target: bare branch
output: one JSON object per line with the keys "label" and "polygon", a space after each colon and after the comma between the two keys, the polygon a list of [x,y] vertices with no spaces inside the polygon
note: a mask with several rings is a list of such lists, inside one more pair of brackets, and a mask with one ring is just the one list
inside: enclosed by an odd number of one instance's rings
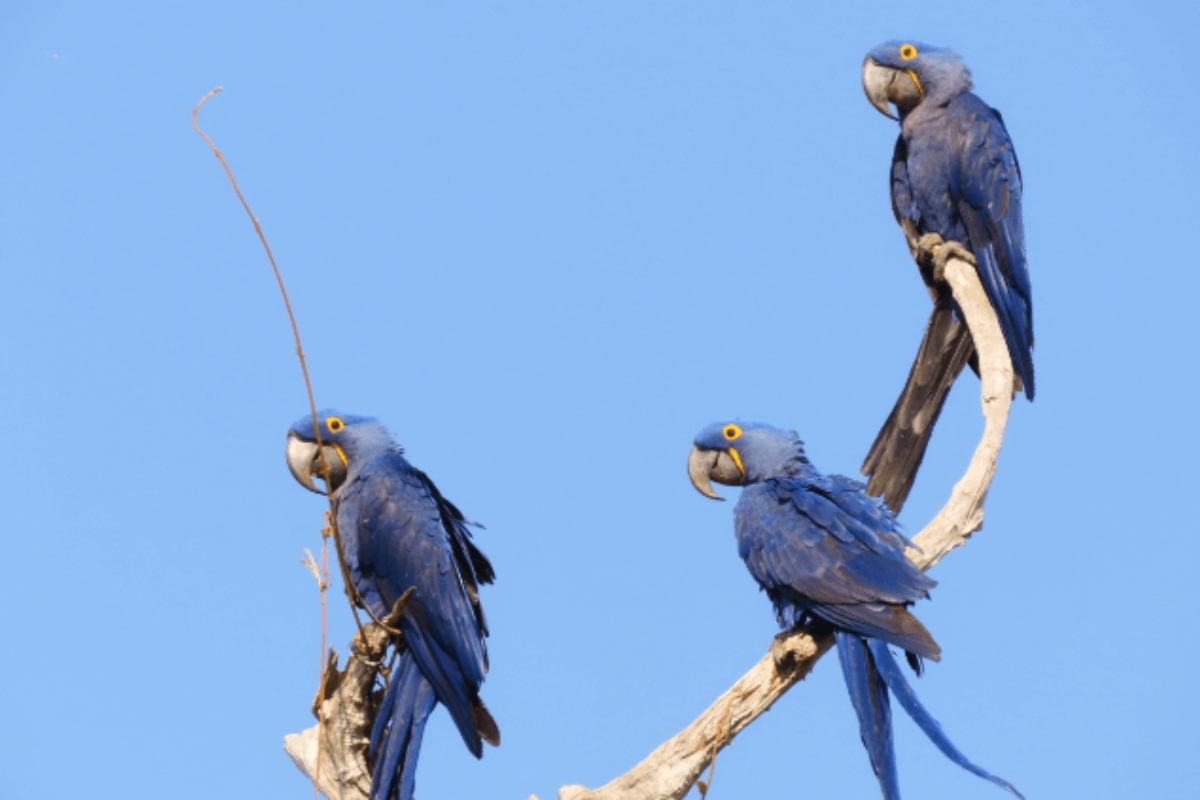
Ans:
{"label": "bare branch", "polygon": [[337,670],[337,654],[331,651],[322,685],[326,696],[314,698],[313,713],[322,715],[324,724],[319,723],[298,734],[288,734],[284,740],[285,750],[300,770],[312,780],[316,780],[320,760],[318,789],[330,800],[368,800],[372,775],[367,754],[377,703],[374,697],[375,682],[391,636],[382,626],[369,622],[354,638],[345,670]]}
{"label": "bare branch", "polygon": [[[816,663],[834,644],[831,634],[816,639],[805,629],[775,637],[770,652],[684,730],[657,748],[630,771],[595,791],[573,784],[559,790],[559,800],[678,800],[686,795],[712,758],[757,717],[769,709],[785,692],[809,674]],[[993,476],[1011,404],[1014,382],[1011,360],[997,318],[983,290],[974,266],[956,255],[962,250],[950,248],[944,276],[965,318],[977,349],[981,375],[981,401],[985,422],[984,432],[962,479],[954,487],[944,508],[914,539],[920,550],[911,550],[905,555],[925,571],[982,526],[984,501]]]}
{"label": "bare branch", "polygon": [[376,679],[382,670],[389,643],[402,634],[397,629],[405,607],[416,604],[414,598],[415,588],[410,587],[398,599],[386,619],[363,626],[351,641],[351,653],[344,671],[337,670],[337,654],[331,650],[312,709],[319,723],[299,734],[288,734],[284,740],[285,750],[297,766],[329,800],[366,800],[369,796],[372,771],[367,755],[371,734],[377,715],[380,698],[375,688]]}
{"label": "bare branch", "polygon": [[[833,638],[804,628],[774,638],[769,653],[685,729],[663,744],[627,773],[596,790],[574,785],[560,788],[559,800],[677,800],[684,797],[719,751],[812,670],[818,660],[833,646]],[[985,421],[984,433],[962,479],[955,485],[945,506],[914,539],[920,550],[911,549],[906,556],[922,569],[928,569],[982,526],[984,500],[993,477],[1011,403],[1014,381],[1011,361],[997,320],[972,264],[952,255],[943,271],[974,339],[981,371],[981,400]],[[285,749],[302,771],[311,778],[316,774],[318,736],[324,740],[319,790],[330,800],[367,800],[371,774],[366,754],[374,712],[373,685],[390,636],[385,625],[369,624],[355,637],[345,671],[336,671],[336,655],[330,662],[323,706],[325,724],[285,737]]]}

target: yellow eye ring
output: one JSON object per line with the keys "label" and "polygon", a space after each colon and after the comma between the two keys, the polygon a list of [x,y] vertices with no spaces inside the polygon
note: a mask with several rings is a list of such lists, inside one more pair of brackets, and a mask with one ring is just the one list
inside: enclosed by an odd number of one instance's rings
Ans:
{"label": "yellow eye ring", "polygon": [[912,44],[905,44],[901,46],[899,53],[902,59],[907,60],[911,60],[917,56],[917,50]]}
{"label": "yellow eye ring", "polygon": [[723,430],[723,434],[726,439],[730,441],[735,440],[741,436],[743,431],[737,424],[729,424]]}
{"label": "yellow eye ring", "polygon": [[335,416],[331,416],[326,421],[326,425],[329,431],[335,434],[340,432],[345,426],[344,422],[339,418]]}

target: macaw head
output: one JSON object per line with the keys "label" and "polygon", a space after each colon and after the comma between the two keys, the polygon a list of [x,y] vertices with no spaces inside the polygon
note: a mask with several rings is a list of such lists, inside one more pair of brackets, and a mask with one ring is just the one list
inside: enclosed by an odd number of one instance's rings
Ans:
{"label": "macaw head", "polygon": [[[971,88],[971,75],[961,58],[949,49],[934,47],[916,42],[895,40],[883,44],[869,52],[864,61],[862,79],[864,90],[871,104],[883,114],[894,119],[901,119],[924,102],[945,102]],[[889,110],[889,103],[896,107],[898,116]]]}
{"label": "macaw head", "polygon": [[[289,429],[286,448],[287,461],[291,473],[302,486],[318,494],[334,492],[343,484],[353,468],[382,451],[389,449],[397,449],[383,426],[374,418],[344,415],[331,410],[318,412],[315,426],[312,416],[307,416],[297,422]],[[324,480],[325,489],[319,488],[314,482],[314,477]]]}
{"label": "macaw head", "polygon": [[717,500],[723,500],[712,488],[711,481],[733,486],[743,486],[775,478],[795,475],[800,464],[808,464],[802,444],[796,433],[782,430],[762,423],[726,422],[709,425],[697,435],[688,459],[688,474],[694,487],[704,496]]}

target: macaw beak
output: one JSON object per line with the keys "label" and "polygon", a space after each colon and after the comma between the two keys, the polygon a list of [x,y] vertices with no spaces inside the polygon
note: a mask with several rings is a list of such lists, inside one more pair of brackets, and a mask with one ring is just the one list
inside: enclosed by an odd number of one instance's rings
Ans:
{"label": "macaw beak", "polygon": [[715,500],[724,500],[712,489],[711,480],[715,480],[721,484],[737,486],[745,484],[745,474],[736,457],[727,450],[715,450],[693,446],[688,458],[688,474],[692,484],[703,495]]}
{"label": "macaw beak", "polygon": [[[293,432],[288,435],[286,450],[287,463],[294,478],[304,487],[312,492],[324,495],[329,490],[335,490],[343,483],[347,476],[347,470],[344,458],[334,445],[326,444],[319,448],[316,444],[302,440],[298,435]],[[323,478],[327,489],[318,488],[314,481],[314,477]],[[330,471],[326,478],[321,457],[322,450],[324,454],[324,461]]]}
{"label": "macaw beak", "polygon": [[870,103],[882,114],[892,119],[900,119],[889,109],[889,103],[893,104],[901,113],[906,113],[916,107],[924,97],[923,90],[912,71],[882,66],[868,56],[864,61],[862,78],[863,88]]}

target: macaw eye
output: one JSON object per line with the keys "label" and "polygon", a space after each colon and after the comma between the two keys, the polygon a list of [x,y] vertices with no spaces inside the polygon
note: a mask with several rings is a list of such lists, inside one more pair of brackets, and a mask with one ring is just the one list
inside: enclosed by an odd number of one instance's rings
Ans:
{"label": "macaw eye", "polygon": [[917,50],[912,44],[905,44],[901,46],[899,53],[902,59],[907,60],[911,60],[917,56]]}
{"label": "macaw eye", "polygon": [[326,426],[331,433],[339,433],[345,426],[344,422],[339,417],[329,417],[326,422]]}
{"label": "macaw eye", "polygon": [[732,441],[740,437],[742,433],[742,429],[738,426],[734,424],[729,424],[723,430],[723,434],[726,439]]}

